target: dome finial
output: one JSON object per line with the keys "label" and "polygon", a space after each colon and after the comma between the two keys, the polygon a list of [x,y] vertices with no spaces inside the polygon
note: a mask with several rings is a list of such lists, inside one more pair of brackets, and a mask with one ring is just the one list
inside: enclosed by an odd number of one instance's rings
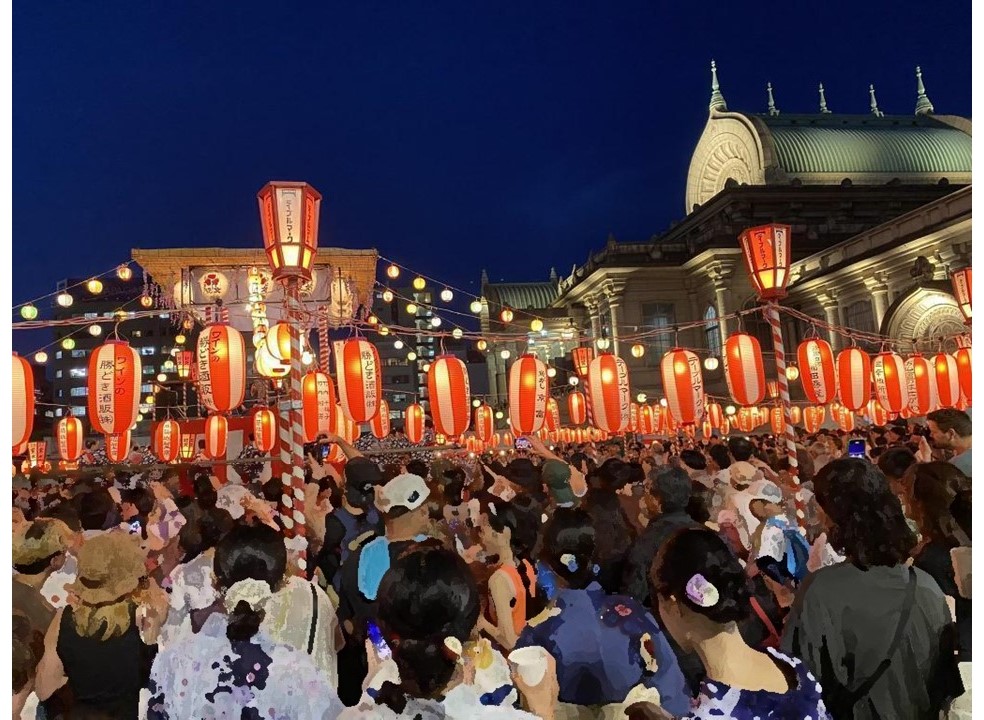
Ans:
{"label": "dome finial", "polygon": [[716,62],[712,59],[711,64],[712,81],[711,88],[712,91],[709,106],[709,110],[727,111],[727,105],[722,93],[721,94],[717,75]]}
{"label": "dome finial", "polygon": [[822,83],[819,83],[820,113],[825,114],[830,114],[831,112],[827,106],[825,95],[824,87]]}
{"label": "dome finial", "polygon": [[771,82],[767,83],[768,107],[768,112],[770,116],[778,116],[780,113],[775,104]]}
{"label": "dome finial", "polygon": [[915,111],[915,115],[932,114],[935,108],[927,96],[922,77],[921,67],[916,66],[917,90],[917,101]]}
{"label": "dome finial", "polygon": [[869,85],[870,102],[871,112],[874,116],[879,117],[883,117],[884,113],[879,110],[875,94],[875,90],[873,84]]}

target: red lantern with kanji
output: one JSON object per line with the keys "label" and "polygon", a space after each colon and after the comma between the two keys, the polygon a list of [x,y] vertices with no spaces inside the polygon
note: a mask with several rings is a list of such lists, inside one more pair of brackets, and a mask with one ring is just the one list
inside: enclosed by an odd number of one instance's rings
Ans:
{"label": "red lantern with kanji", "polygon": [[205,327],[199,335],[196,352],[197,382],[199,401],[210,413],[228,413],[240,406],[245,398],[247,372],[245,343],[241,333],[229,325],[220,323]]}
{"label": "red lantern with kanji", "polygon": [[904,372],[906,395],[906,407],[916,416],[921,416],[933,411],[938,407],[939,401],[935,374],[932,362],[921,355],[916,355],[904,360]]}
{"label": "red lantern with kanji", "polygon": [[801,373],[800,377],[803,389],[810,402],[816,404],[825,404],[830,402],[835,398],[837,389],[837,376],[833,354],[830,344],[819,338],[811,338],[800,343],[798,350],[798,363]]}
{"label": "red lantern with kanji", "polygon": [[379,357],[376,347],[370,342],[360,339],[351,339],[344,342],[335,354],[339,401],[348,417],[358,423],[368,422],[378,411],[382,397],[382,380]]}
{"label": "red lantern with kanji", "polygon": [[340,404],[336,404],[334,412],[332,414],[332,422],[330,432],[338,436],[351,443],[357,439],[359,434],[359,424],[347,416]]}
{"label": "red lantern with kanji", "polygon": [[593,411],[593,419],[596,426],[607,432],[616,433],[628,430],[631,422],[631,407],[628,369],[626,363],[620,357],[610,354],[604,354],[591,361],[586,382],[587,390]]}
{"label": "red lantern with kanji", "polygon": [[488,405],[483,403],[479,407],[475,408],[474,415],[474,422],[476,435],[482,442],[487,443],[493,439],[495,418],[494,420],[494,410]]}
{"label": "red lantern with kanji", "polygon": [[471,401],[469,379],[466,366],[460,359],[452,355],[442,355],[433,360],[427,376],[428,397],[435,430],[440,433],[450,436],[460,435],[468,430],[470,423],[470,405]]}
{"label": "red lantern with kanji", "polygon": [[888,413],[877,400],[873,399],[869,401],[867,408],[867,416],[870,422],[876,426],[883,426],[887,424],[890,418]]}
{"label": "red lantern with kanji", "polygon": [[204,451],[205,456],[210,459],[215,460],[225,459],[228,447],[228,422],[224,416],[218,415],[211,415],[206,419],[204,431],[205,446]]}
{"label": "red lantern with kanji", "polygon": [[758,413],[756,408],[752,407],[743,407],[738,409],[735,418],[734,424],[741,432],[746,433],[752,432],[758,426]]}
{"label": "red lantern with kanji", "polygon": [[655,431],[655,423],[652,406],[642,404],[638,410],[638,426],[637,431],[643,435],[652,435]]}
{"label": "red lantern with kanji", "polygon": [[869,355],[858,348],[852,347],[839,353],[837,357],[837,382],[840,400],[843,405],[854,411],[860,410],[868,404],[871,396],[871,361]]}
{"label": "red lantern with kanji", "polygon": [[855,426],[855,413],[844,407],[841,407],[836,414],[836,420],[839,427],[846,432],[850,432],[854,430]]}
{"label": "red lantern with kanji", "polygon": [[175,359],[178,377],[183,380],[188,380],[191,376],[192,368],[194,364],[193,360],[194,356],[193,352],[189,350],[181,350],[175,355]]}
{"label": "red lantern with kanji", "polygon": [[725,419],[724,413],[720,404],[718,403],[709,403],[707,406],[707,418],[713,428],[720,429]]}
{"label": "red lantern with kanji", "polygon": [[181,443],[181,431],[178,422],[169,418],[157,425],[153,435],[153,450],[162,462],[169,463],[179,458]]}
{"label": "red lantern with kanji", "polygon": [[720,431],[722,436],[726,436],[730,434],[731,430],[731,425],[730,421],[726,418],[722,424]]}
{"label": "red lantern with kanji", "polygon": [[84,432],[82,423],[79,419],[70,415],[63,418],[56,423],[56,435],[59,457],[66,462],[73,463],[80,457],[84,449]]}
{"label": "red lantern with kanji", "polygon": [[701,421],[705,413],[705,395],[700,358],[691,351],[678,348],[674,348],[665,354],[661,363],[661,373],[663,386],[666,396],[667,406],[675,422],[685,426],[694,424]]}
{"label": "red lantern with kanji", "polygon": [[381,439],[386,438],[390,433],[390,409],[387,401],[384,398],[380,403],[380,409],[370,422],[370,428],[374,437]]}
{"label": "red lantern with kanji", "polygon": [[505,432],[502,436],[502,443],[504,446],[511,447],[514,445],[514,435],[509,432]]}
{"label": "red lantern with kanji", "polygon": [[784,413],[782,407],[773,407],[770,412],[770,421],[773,434],[777,436],[784,435],[786,427]]}
{"label": "red lantern with kanji", "polygon": [[35,402],[33,370],[29,362],[16,353],[12,353],[12,447],[17,455],[16,449],[28,441],[32,432],[34,420]]}
{"label": "red lantern with kanji", "polygon": [[812,434],[817,432],[823,423],[825,418],[825,408],[822,406],[809,406],[803,409],[803,425],[808,434]]}
{"label": "red lantern with kanji", "polygon": [[546,428],[548,431],[553,432],[559,429],[561,424],[560,417],[559,405],[556,399],[552,397],[547,400]]}
{"label": "red lantern with kanji", "polygon": [[520,434],[533,434],[545,425],[546,406],[549,395],[549,382],[545,364],[532,354],[524,354],[519,357],[510,368],[508,387],[509,395],[509,415],[510,423]]}
{"label": "red lantern with kanji", "polygon": [[946,353],[938,353],[934,359],[935,377],[938,394],[938,403],[940,408],[949,408],[954,407],[958,404],[961,394],[961,389],[958,365],[955,357]]}
{"label": "red lantern with kanji", "polygon": [[744,333],[737,333],[730,336],[726,341],[723,355],[725,376],[731,394],[737,403],[744,405],[758,404],[765,397],[766,385],[763,359],[760,344],[754,336]]}
{"label": "red lantern with kanji", "polygon": [[312,280],[311,270],[318,245],[318,226],[322,195],[307,183],[273,181],[264,186],[257,195],[265,248],[275,280],[296,277],[306,280]]}
{"label": "red lantern with kanji", "polygon": [[331,378],[325,373],[318,371],[313,371],[305,374],[302,379],[302,424],[305,443],[314,442],[319,434],[326,434],[331,433],[337,406],[334,387]]}
{"label": "red lantern with kanji", "polygon": [[128,430],[123,433],[108,435],[105,436],[105,449],[106,455],[110,463],[117,464],[122,464],[127,461],[131,446],[131,432]]}
{"label": "red lantern with kanji", "polygon": [[972,402],[972,349],[969,347],[961,347],[956,352],[954,356],[957,364],[957,372],[962,393],[968,403]]}
{"label": "red lantern with kanji", "polygon": [[788,281],[791,258],[790,245],[791,228],[787,225],[772,224],[747,229],[741,233],[739,240],[746,266],[758,296],[763,300],[778,300],[785,296],[785,291]]}
{"label": "red lantern with kanji", "polygon": [[111,340],[93,350],[90,359],[88,373],[88,411],[93,432],[110,435],[129,431],[136,421],[139,409],[142,366],[139,354],[126,341]]}
{"label": "red lantern with kanji", "polygon": [[267,453],[273,450],[277,442],[277,419],[275,414],[270,408],[264,407],[260,407],[253,411],[253,428],[254,442],[258,450],[262,453]]}
{"label": "red lantern with kanji", "polygon": [[907,403],[905,364],[902,358],[895,353],[885,352],[875,356],[872,363],[872,372],[875,390],[875,397],[889,413],[899,413]]}
{"label": "red lantern with kanji", "polygon": [[408,440],[414,444],[420,443],[423,437],[424,429],[424,410],[422,406],[416,403],[407,406],[404,413],[405,420],[404,431]]}
{"label": "red lantern with kanji", "polygon": [[574,391],[569,394],[567,399],[570,422],[573,425],[582,425],[586,420],[586,398],[583,392],[578,391]]}
{"label": "red lantern with kanji", "polygon": [[951,274],[951,280],[955,298],[957,302],[958,306],[965,318],[965,323],[969,325],[972,319],[972,270],[970,266],[956,271]]}
{"label": "red lantern with kanji", "polygon": [[571,350],[572,363],[576,373],[581,379],[585,378],[588,374],[591,362],[595,357],[595,352],[593,347],[578,347]]}
{"label": "red lantern with kanji", "polygon": [[196,454],[196,446],[195,442],[196,438],[194,434],[188,433],[182,433],[181,437],[180,452],[180,456],[183,461],[190,461],[194,459]]}

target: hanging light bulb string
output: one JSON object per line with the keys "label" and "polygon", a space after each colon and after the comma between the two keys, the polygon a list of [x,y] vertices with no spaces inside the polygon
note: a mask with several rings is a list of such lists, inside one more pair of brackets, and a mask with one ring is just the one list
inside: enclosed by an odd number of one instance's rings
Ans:
{"label": "hanging light bulb string", "polygon": [[29,305],[33,305],[41,301],[87,284],[92,280],[106,277],[116,273],[123,267],[129,268],[133,261],[129,260],[123,263],[117,264],[110,269],[92,276],[66,287],[40,296],[30,300],[13,305],[12,311],[16,311],[20,308]]}

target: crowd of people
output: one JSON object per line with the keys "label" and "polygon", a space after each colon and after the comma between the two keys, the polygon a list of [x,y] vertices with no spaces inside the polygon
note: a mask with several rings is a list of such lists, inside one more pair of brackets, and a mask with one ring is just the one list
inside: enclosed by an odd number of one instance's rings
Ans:
{"label": "crowd of people", "polygon": [[317,447],[310,448],[304,497],[305,539],[298,538],[295,513],[282,514],[280,479],[222,483],[204,468],[183,467],[157,477],[93,470],[70,477],[20,477],[13,495],[13,697],[15,718],[298,719],[418,718],[422,720],[728,718],[892,719],[969,718],[971,645],[971,422],[967,413],[949,409],[931,412],[924,424],[899,420],[886,427],[799,434],[796,469],[790,465],[783,440],[768,436],[652,439],[629,436],[598,443],[549,446],[535,436],[510,453],[475,454],[398,445],[381,454],[331,435],[318,442],[338,444],[347,462],[323,465]]}

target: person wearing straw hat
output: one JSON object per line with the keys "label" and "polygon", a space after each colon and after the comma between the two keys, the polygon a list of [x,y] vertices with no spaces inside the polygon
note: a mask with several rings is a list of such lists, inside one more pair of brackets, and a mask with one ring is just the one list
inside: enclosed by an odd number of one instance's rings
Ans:
{"label": "person wearing straw hat", "polygon": [[148,579],[144,556],[137,539],[125,533],[107,533],[88,540],[78,551],[78,580],[67,587],[74,600],[69,606],[58,611],[46,635],[44,654],[38,668],[36,691],[40,700],[45,701],[58,689],[67,685],[75,699],[73,710],[104,714],[121,720],[138,718],[139,695],[147,680],[160,626],[167,613],[167,596],[157,585]]}

